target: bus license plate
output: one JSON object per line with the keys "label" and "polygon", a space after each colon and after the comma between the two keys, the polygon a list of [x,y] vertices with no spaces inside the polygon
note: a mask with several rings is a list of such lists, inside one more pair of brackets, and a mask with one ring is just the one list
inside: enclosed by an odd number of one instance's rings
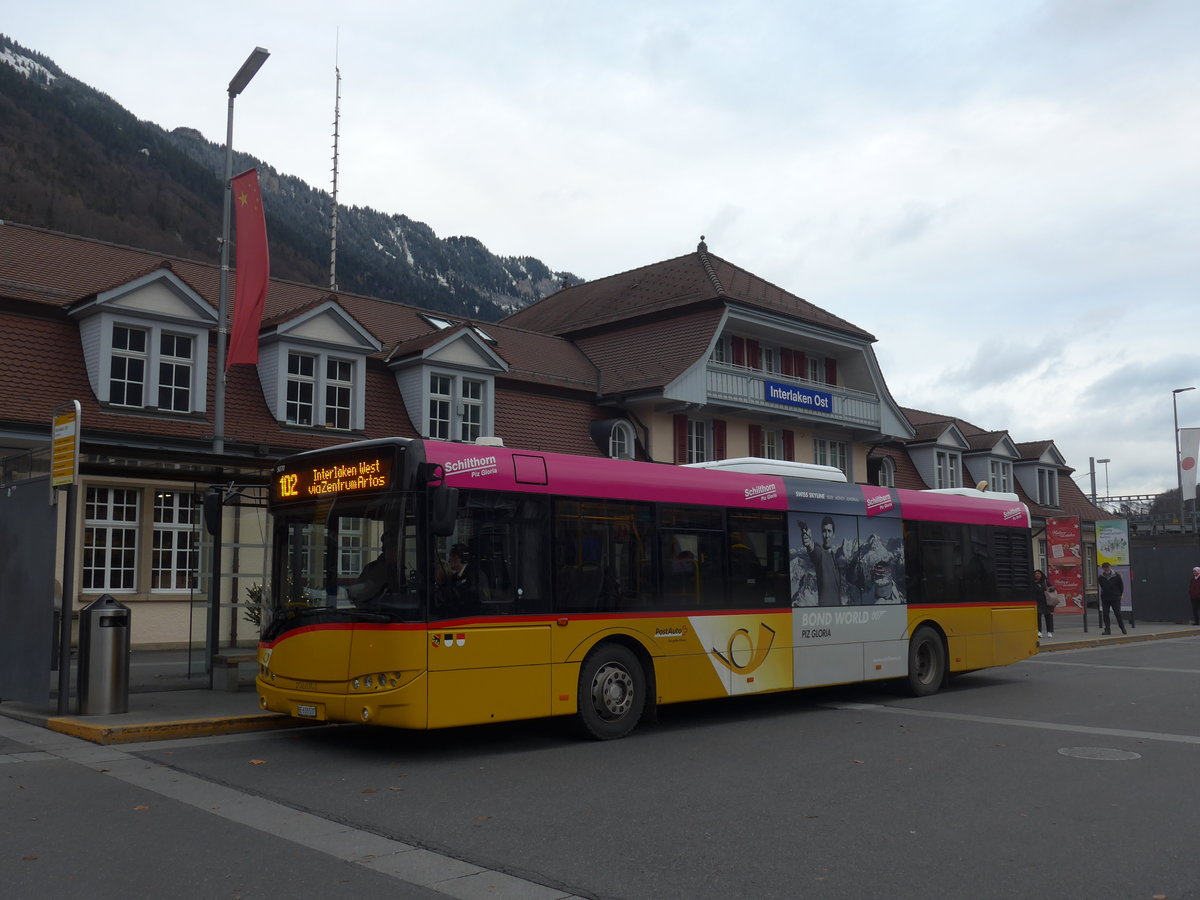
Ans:
{"label": "bus license plate", "polygon": [[318,714],[318,708],[314,705],[298,704],[296,710],[296,715],[300,717],[317,718]]}

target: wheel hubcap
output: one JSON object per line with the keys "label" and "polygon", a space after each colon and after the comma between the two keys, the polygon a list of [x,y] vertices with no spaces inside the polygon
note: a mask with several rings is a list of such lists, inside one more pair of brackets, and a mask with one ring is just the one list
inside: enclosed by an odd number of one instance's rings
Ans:
{"label": "wheel hubcap", "polygon": [[617,719],[628,712],[633,702],[633,680],[628,671],[613,662],[603,666],[597,671],[591,686],[591,696],[594,709],[605,719]]}

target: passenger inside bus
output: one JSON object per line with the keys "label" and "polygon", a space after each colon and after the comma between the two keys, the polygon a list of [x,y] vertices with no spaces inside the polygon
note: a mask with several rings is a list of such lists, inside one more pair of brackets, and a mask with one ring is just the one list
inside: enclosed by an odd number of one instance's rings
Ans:
{"label": "passenger inside bus", "polygon": [[478,610],[481,601],[487,598],[477,570],[472,563],[472,555],[468,546],[462,542],[450,546],[446,563],[439,561],[435,579],[437,584],[436,599],[440,615],[457,616],[472,614]]}

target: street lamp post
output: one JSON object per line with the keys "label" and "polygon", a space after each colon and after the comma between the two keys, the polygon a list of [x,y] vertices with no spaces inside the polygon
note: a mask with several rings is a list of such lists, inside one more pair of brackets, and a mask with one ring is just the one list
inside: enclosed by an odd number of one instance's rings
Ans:
{"label": "street lamp post", "polygon": [[213,453],[221,455],[224,451],[225,388],[226,384],[225,366],[228,337],[228,283],[232,196],[231,186],[233,157],[232,147],[234,107],[235,98],[242,92],[269,56],[269,51],[257,46],[247,58],[228,85],[228,108],[222,232],[221,236],[218,322],[217,341],[217,366],[215,388]]}
{"label": "street lamp post", "polygon": [[1110,495],[1108,473],[1108,465],[1112,460],[1108,458],[1105,458],[1096,460],[1097,463],[1105,465],[1105,498],[1107,499]]}
{"label": "street lamp post", "polygon": [[1180,393],[1193,390],[1195,386],[1172,389],[1174,420],[1174,435],[1176,455],[1175,459],[1177,474],[1177,481],[1179,493],[1179,517],[1181,534],[1184,530],[1184,501],[1182,487],[1181,454],[1180,450],[1177,405],[1177,398]]}

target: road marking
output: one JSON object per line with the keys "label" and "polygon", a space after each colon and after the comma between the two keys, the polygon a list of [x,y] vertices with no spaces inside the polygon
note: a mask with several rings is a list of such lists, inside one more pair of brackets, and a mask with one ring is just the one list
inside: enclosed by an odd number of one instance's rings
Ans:
{"label": "road marking", "polygon": [[1022,662],[1041,665],[1066,666],[1135,671],[1158,672],[1177,674],[1200,674],[1200,668],[1181,668],[1138,666],[1130,666],[1092,663],[1074,662],[1036,658],[1032,658]]}
{"label": "road marking", "polygon": [[48,731],[31,724],[0,718],[0,735],[34,749],[0,756],[0,763],[30,763],[58,759],[74,762],[106,775],[207,812],[395,878],[452,897],[502,897],[523,900],[582,900],[575,895],[352,827],[194,776],[108,745],[98,746],[84,740]]}
{"label": "road marking", "polygon": [[906,708],[877,704],[847,702],[819,704],[822,708],[844,710],[887,713],[995,725],[1012,726],[1073,733],[1200,745],[1200,736],[1063,724],[1022,719],[1014,719]]}

